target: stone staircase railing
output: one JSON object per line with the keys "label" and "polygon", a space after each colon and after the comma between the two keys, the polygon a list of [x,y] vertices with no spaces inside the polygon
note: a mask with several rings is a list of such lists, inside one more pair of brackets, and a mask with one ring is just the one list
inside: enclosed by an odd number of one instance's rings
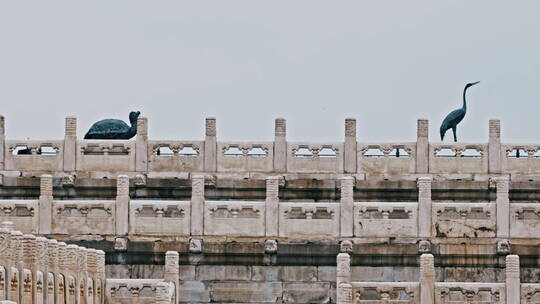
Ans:
{"label": "stone staircase railing", "polygon": [[9,301],[26,304],[87,304],[146,303],[169,304],[177,303],[177,294],[179,283],[179,259],[178,252],[166,252],[164,279],[105,279],[105,253],[100,250],[89,249],[74,245],[70,245],[54,240],[14,231],[12,222],[3,222],[0,231],[0,301]]}
{"label": "stone staircase railing", "polygon": [[88,249],[74,245],[66,245],[65,243],[12,230],[12,223],[4,222],[0,231],[0,300],[7,300],[19,303],[74,303],[97,304],[104,303],[103,291],[105,286],[105,253],[100,250]]}

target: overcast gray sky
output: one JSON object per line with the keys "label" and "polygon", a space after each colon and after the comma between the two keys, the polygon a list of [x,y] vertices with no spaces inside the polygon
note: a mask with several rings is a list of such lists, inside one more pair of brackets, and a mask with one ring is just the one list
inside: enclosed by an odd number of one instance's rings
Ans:
{"label": "overcast gray sky", "polygon": [[416,137],[416,118],[429,118],[431,140],[438,141],[438,126],[447,113],[461,106],[461,93],[466,82],[482,81],[470,90],[467,116],[457,129],[460,141],[487,141],[488,119],[499,118],[502,122],[503,142],[540,141],[538,117],[540,110],[540,1],[472,1],[464,0],[442,1],[98,1],[0,1],[0,114],[6,117],[7,138],[55,139],[63,137],[64,116],[78,116],[78,134],[81,138],[92,123],[103,118],[120,118],[126,121],[129,110],[139,110],[149,118],[150,137],[156,139],[203,139],[204,117],[215,116],[218,120],[218,137],[222,140],[273,140],[273,118],[284,117],[288,120],[288,139],[304,141],[343,141],[344,117],[355,117],[358,121],[358,139],[362,141],[414,141]]}

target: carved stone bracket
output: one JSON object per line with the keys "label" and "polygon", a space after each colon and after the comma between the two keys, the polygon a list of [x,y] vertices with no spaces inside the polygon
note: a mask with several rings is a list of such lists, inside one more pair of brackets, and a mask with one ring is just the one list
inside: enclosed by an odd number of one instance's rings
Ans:
{"label": "carved stone bracket", "polygon": [[198,254],[202,253],[202,249],[203,243],[202,239],[192,238],[189,241],[189,252],[191,253]]}
{"label": "carved stone bracket", "polygon": [[497,242],[497,254],[502,255],[506,255],[510,254],[511,249],[510,244],[508,240],[501,240]]}
{"label": "carved stone bracket", "polygon": [[272,239],[270,239],[265,241],[265,253],[268,254],[275,254],[277,253],[278,245],[277,241]]}
{"label": "carved stone bracket", "polygon": [[351,254],[353,251],[353,245],[352,241],[348,240],[343,240],[340,244],[340,252],[343,253],[347,253]]}
{"label": "carved stone bracket", "polygon": [[418,244],[418,251],[420,254],[427,253],[431,253],[432,249],[432,245],[430,241],[428,240],[420,240]]}

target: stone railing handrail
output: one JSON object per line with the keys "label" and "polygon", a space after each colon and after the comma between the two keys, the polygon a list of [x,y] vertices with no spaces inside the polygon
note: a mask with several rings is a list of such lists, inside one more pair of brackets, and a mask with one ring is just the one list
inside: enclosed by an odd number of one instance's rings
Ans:
{"label": "stone railing handrail", "polygon": [[122,301],[129,301],[129,303],[140,304],[152,303],[153,304],[176,304],[175,297],[176,288],[174,282],[167,282],[162,279],[106,279],[106,303],[122,303]]}
{"label": "stone railing handrail", "polygon": [[146,303],[169,304],[177,303],[176,297],[179,284],[179,254],[175,251],[168,251],[165,255],[165,266],[163,279],[105,279],[105,254],[102,250],[89,249],[72,244],[68,245],[62,242],[19,232],[13,229],[13,222],[3,222],[0,228],[0,286],[0,301],[6,300],[18,303],[86,303],[91,304],[120,303],[122,299],[131,303]]}
{"label": "stone railing handrail", "polygon": [[496,190],[495,200],[476,201],[450,200],[432,200],[432,178],[428,175],[417,178],[418,200],[409,202],[375,201],[359,201],[354,198],[355,181],[353,176],[340,177],[337,183],[340,187],[340,201],[281,201],[279,196],[280,176],[266,177],[266,200],[215,200],[205,199],[205,175],[191,175],[191,198],[182,200],[133,199],[130,195],[130,181],[127,175],[117,175],[117,199],[105,200],[56,200],[53,194],[53,178],[50,174],[41,176],[39,199],[32,200],[0,199],[0,221],[11,221],[24,233],[84,235],[118,235],[222,236],[331,238],[344,237],[382,237],[425,238],[450,237],[523,238],[540,237],[540,232],[536,228],[540,223],[540,212],[536,202],[520,201],[510,202],[510,183],[508,177],[492,178],[491,183]]}
{"label": "stone railing handrail", "polygon": [[[52,174],[71,172],[154,173],[203,172],[208,173],[231,172],[302,173],[354,173],[370,175],[443,173],[452,174],[540,174],[540,157],[532,157],[526,165],[509,153],[514,149],[523,149],[529,156],[540,151],[540,144],[528,143],[500,143],[500,120],[489,120],[489,142],[477,143],[428,142],[428,120],[418,119],[417,142],[394,142],[380,143],[359,141],[356,134],[356,119],[350,118],[345,119],[345,136],[343,141],[326,142],[291,142],[286,140],[286,121],[281,118],[276,119],[274,141],[217,141],[216,118],[206,119],[206,135],[204,140],[153,140],[148,138],[148,120],[140,116],[138,124],[139,131],[135,140],[78,140],[76,134],[77,123],[74,117],[66,117],[65,140],[17,140],[5,139],[4,117],[0,116],[0,171],[45,172]],[[390,149],[402,149],[407,152],[406,159],[381,163],[380,159],[364,155],[365,149],[380,149],[383,156],[387,157]],[[241,161],[236,157],[224,157],[224,148],[238,147],[246,159]],[[449,154],[440,160],[436,154],[441,149],[452,149],[457,155],[449,162]],[[476,149],[481,157],[459,157],[465,149]],[[261,148],[265,153],[246,154],[250,148]],[[164,156],[158,152],[160,147],[167,147],[172,150]],[[193,148],[190,153],[178,153],[185,147]],[[41,146],[48,147],[47,153],[38,153]],[[301,149],[309,150],[308,155],[302,155]],[[327,153],[319,155],[320,150],[326,149]]]}
{"label": "stone railing handrail", "polygon": [[19,303],[104,303],[103,291],[105,286],[105,253],[100,250],[89,249],[73,245],[67,245],[62,242],[32,235],[13,230],[13,222],[3,222],[0,231],[0,275],[1,285],[5,287],[0,290],[0,300],[8,300]]}
{"label": "stone railing handrail", "polygon": [[540,284],[520,284],[520,276],[519,255],[506,255],[506,278],[504,283],[448,282],[436,282],[434,258],[433,254],[421,254],[420,259],[420,277],[418,282],[351,282],[351,274],[350,257],[348,253],[340,253],[337,257],[337,274],[336,279],[338,304],[385,303],[416,303],[423,304],[446,303],[497,303],[504,304],[527,303],[530,298],[540,291]]}

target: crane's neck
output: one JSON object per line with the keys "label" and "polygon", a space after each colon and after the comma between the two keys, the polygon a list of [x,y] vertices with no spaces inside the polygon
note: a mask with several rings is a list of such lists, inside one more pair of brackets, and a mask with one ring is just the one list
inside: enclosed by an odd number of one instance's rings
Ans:
{"label": "crane's neck", "polygon": [[467,86],[466,86],[463,92],[463,104],[462,109],[466,112],[467,107],[466,102],[466,92],[468,88]]}

